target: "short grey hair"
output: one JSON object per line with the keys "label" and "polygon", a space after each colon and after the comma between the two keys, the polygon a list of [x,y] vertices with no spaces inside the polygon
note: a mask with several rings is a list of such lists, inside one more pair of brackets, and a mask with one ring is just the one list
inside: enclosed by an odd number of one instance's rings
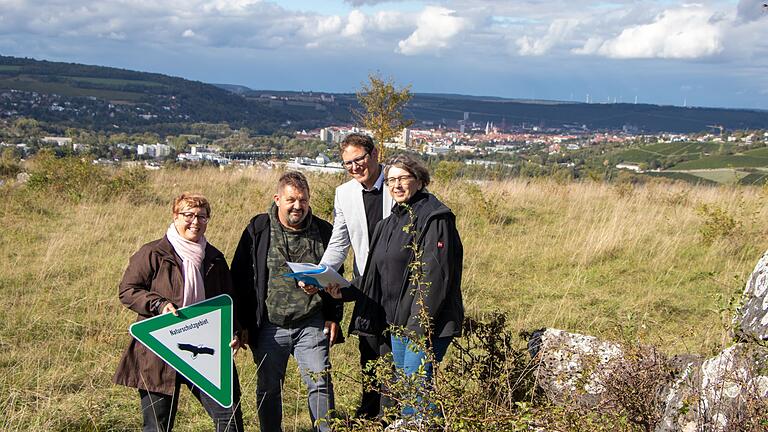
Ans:
{"label": "short grey hair", "polygon": [[430,175],[428,170],[424,164],[419,159],[407,154],[399,154],[387,160],[383,175],[386,177],[391,167],[396,167],[407,171],[416,178],[416,180],[420,181],[423,187],[426,187],[430,182]]}

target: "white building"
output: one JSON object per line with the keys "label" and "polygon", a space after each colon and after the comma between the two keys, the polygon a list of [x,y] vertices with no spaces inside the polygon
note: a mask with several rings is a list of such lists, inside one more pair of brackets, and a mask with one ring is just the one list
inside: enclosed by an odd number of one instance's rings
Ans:
{"label": "white building", "polygon": [[62,146],[67,146],[72,144],[72,138],[64,137],[54,137],[48,136],[50,137],[44,137],[42,138],[43,142],[54,144],[61,147]]}
{"label": "white building", "polygon": [[333,141],[333,131],[329,128],[322,128],[320,131],[320,140],[327,143],[332,143]]}
{"label": "white building", "polygon": [[153,145],[147,144],[139,144],[137,147],[137,154],[141,156],[146,154],[147,155],[154,158],[160,158],[169,156],[171,153],[171,148],[169,145],[157,143]]}
{"label": "white building", "polygon": [[620,163],[616,165],[617,170],[618,169],[624,169],[640,173],[642,170],[639,165],[626,163]]}

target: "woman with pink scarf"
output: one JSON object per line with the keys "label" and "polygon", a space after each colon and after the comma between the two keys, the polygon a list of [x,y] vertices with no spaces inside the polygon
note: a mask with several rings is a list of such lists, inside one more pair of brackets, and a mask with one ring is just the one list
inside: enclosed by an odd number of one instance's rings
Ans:
{"label": "woman with pink scarf", "polygon": [[[176,309],[222,294],[232,295],[231,280],[228,266],[222,253],[206,241],[205,235],[211,216],[211,206],[203,194],[185,193],[174,199],[172,210],[173,219],[163,237],[144,245],[131,257],[119,287],[119,298],[124,305],[138,314],[137,321],[165,313],[177,313]],[[240,408],[240,389],[236,369],[234,378],[233,403],[230,408],[224,408],[188,381],[143,345],[132,339],[123,355],[113,380],[115,383],[138,389],[140,395],[144,431],[157,431],[168,432],[172,431],[181,385],[186,386],[199,401],[213,420],[216,431],[243,431],[242,414]],[[236,335],[230,345],[236,351],[241,345]]]}

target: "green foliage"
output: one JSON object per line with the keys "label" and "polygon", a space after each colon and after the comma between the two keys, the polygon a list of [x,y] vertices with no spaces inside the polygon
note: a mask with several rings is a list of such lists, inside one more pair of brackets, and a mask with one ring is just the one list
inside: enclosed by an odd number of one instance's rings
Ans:
{"label": "green foliage", "polygon": [[355,116],[359,122],[364,127],[373,131],[373,137],[379,151],[380,162],[386,160],[387,148],[383,145],[396,136],[402,129],[410,126],[414,121],[404,119],[403,110],[411,99],[410,85],[402,88],[397,88],[393,79],[385,79],[375,74],[369,74],[368,83],[363,85],[356,95],[362,110],[354,112]]}
{"label": "green foliage", "polygon": [[433,175],[436,181],[446,184],[456,179],[464,165],[463,163],[456,161],[451,161],[443,160],[438,163]]}
{"label": "green foliage", "polygon": [[323,178],[322,181],[316,181],[311,184],[311,199],[312,213],[326,220],[330,221],[333,219],[334,209],[335,186],[339,183],[339,180],[344,179],[343,174],[336,176]]}
{"label": "green foliage", "polygon": [[127,195],[138,198],[147,195],[146,188],[148,177],[147,173],[140,168],[112,171],[91,162],[83,158],[71,157],[58,158],[49,152],[40,152],[31,163],[30,176],[26,187],[33,191],[52,195],[73,202],[78,202],[84,199],[107,200],[120,196]]}
{"label": "green foliage", "polygon": [[515,220],[515,216],[506,209],[499,206],[497,201],[504,198],[500,196],[488,196],[481,187],[474,183],[462,183],[462,187],[464,194],[463,198],[465,203],[473,207],[476,218],[472,221],[477,224],[482,224],[486,223],[490,224],[507,225],[512,224]]}
{"label": "green foliage", "polygon": [[18,158],[13,148],[4,148],[0,157],[0,179],[7,178],[11,178],[16,176],[21,170],[21,166]]}
{"label": "green foliage", "polygon": [[702,204],[696,208],[697,213],[701,216],[703,220],[699,230],[702,239],[705,244],[711,244],[718,239],[730,236],[740,229],[742,225],[740,221],[735,218],[732,214],[725,209],[717,205]]}

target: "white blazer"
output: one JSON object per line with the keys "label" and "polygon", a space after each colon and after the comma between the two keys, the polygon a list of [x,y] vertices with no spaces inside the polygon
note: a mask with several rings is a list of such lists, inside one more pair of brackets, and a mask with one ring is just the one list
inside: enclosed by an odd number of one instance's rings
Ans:
{"label": "white blazer", "polygon": [[[336,271],[344,263],[350,244],[354,252],[354,265],[357,275],[363,275],[369,251],[368,227],[362,194],[363,186],[357,180],[353,179],[336,188],[334,202],[334,218],[332,235],[320,263],[333,267]],[[386,218],[390,215],[394,202],[387,188],[383,186],[384,173],[383,166],[375,186],[383,189],[382,194],[383,204],[382,208],[383,212],[382,217]]]}

